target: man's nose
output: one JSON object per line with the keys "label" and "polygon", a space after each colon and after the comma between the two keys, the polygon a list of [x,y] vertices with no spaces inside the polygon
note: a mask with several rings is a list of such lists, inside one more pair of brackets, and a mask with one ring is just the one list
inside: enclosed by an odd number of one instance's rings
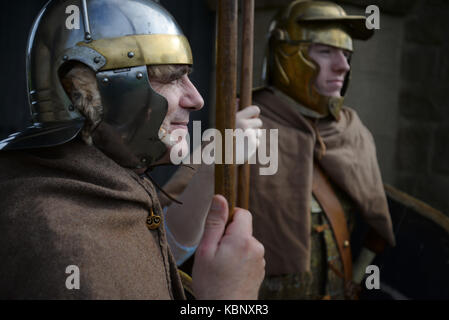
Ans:
{"label": "man's nose", "polygon": [[338,72],[343,72],[345,73],[349,71],[350,70],[350,66],[348,62],[348,60],[343,51],[344,50],[336,50],[333,61],[333,69]]}
{"label": "man's nose", "polygon": [[204,105],[204,101],[201,95],[193,84],[189,78],[187,78],[186,81],[185,91],[183,95],[180,100],[180,106],[184,108],[189,109],[192,111],[196,111],[201,109]]}

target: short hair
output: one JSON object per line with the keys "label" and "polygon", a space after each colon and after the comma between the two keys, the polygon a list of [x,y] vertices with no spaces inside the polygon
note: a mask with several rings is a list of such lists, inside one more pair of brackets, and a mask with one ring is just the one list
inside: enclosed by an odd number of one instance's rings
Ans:
{"label": "short hair", "polygon": [[66,67],[63,73],[60,73],[61,83],[74,106],[86,119],[84,126],[81,132],[81,137],[87,144],[92,145],[91,133],[101,121],[103,114],[103,108],[95,74],[94,71],[84,64],[79,62],[71,62],[70,66]]}

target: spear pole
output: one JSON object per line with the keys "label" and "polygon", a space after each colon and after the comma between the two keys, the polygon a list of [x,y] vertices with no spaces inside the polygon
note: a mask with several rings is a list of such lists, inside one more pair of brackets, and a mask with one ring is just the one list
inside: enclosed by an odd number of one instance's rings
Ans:
{"label": "spear pole", "polygon": [[[242,10],[243,22],[242,49],[240,88],[240,100],[239,111],[252,104],[253,71],[254,36],[254,0],[243,0],[243,6]],[[248,163],[240,165],[238,169],[238,206],[245,209],[249,208],[250,173],[250,168]]]}
{"label": "spear pole", "polygon": [[[218,21],[217,28],[217,60],[216,83],[216,127],[220,132],[222,137],[225,138],[225,129],[235,129],[235,117],[236,109],[235,105],[236,93],[237,65],[237,49],[238,9],[237,0],[218,0],[218,4],[217,17]],[[226,154],[234,154],[235,150],[233,137],[231,146],[222,142],[221,156],[222,164],[215,164],[215,193],[225,196],[229,204],[229,208],[230,212],[228,222],[232,220],[232,216],[235,205],[235,165],[233,160],[230,164],[225,162]]]}

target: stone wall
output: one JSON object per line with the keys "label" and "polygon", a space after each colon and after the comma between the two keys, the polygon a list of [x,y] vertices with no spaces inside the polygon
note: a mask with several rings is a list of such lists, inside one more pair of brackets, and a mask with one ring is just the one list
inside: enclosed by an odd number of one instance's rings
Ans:
{"label": "stone wall", "polygon": [[446,213],[449,214],[449,71],[449,38],[447,34],[449,30],[449,2],[442,0],[419,0],[406,18],[401,68],[401,89],[399,93],[399,124],[397,136],[396,161],[397,179],[396,183],[398,187],[425,201]]}
{"label": "stone wall", "polygon": [[[398,123],[398,106],[400,82],[400,73],[404,18],[383,12],[379,5],[381,11],[380,18],[380,29],[376,31],[372,38],[367,41],[354,41],[354,52],[351,64],[352,72],[350,85],[345,98],[345,104],[355,109],[363,122],[372,133],[376,143],[378,159],[384,182],[394,184],[396,178],[395,167],[396,134]],[[342,4],[348,14],[365,15],[365,7],[358,7]]]}

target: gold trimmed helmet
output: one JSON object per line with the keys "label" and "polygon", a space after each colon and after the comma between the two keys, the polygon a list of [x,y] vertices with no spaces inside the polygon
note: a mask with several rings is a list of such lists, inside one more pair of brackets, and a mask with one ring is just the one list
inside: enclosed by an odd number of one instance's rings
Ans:
{"label": "gold trimmed helmet", "polygon": [[[174,18],[159,4],[150,0],[74,0],[70,1],[52,0],[43,8],[33,24],[29,37],[27,53],[27,75],[28,95],[32,122],[26,130],[14,134],[0,142],[0,150],[9,150],[56,146],[72,140],[80,131],[85,121],[82,115],[74,108],[61,83],[60,76],[72,62],[80,62],[86,65],[96,74],[103,110],[102,120],[92,135],[94,144],[123,166],[133,168],[144,167],[156,161],[166,152],[166,148],[159,138],[159,129],[166,115],[168,106],[165,98],[155,92],[150,86],[147,65],[176,64],[192,64],[192,53],[188,42]],[[80,26],[70,27],[70,14],[79,14]]]}
{"label": "gold trimmed helmet", "polygon": [[270,37],[268,47],[268,83],[276,87],[289,96],[300,103],[305,108],[301,108],[302,113],[313,118],[321,118],[331,115],[338,120],[343,101],[343,96],[349,83],[349,71],[346,77],[340,97],[330,97],[321,95],[315,88],[314,83],[319,71],[319,67],[310,57],[308,53],[311,44],[318,43],[342,49],[353,52],[352,39],[368,40],[373,34],[373,30],[366,29],[365,23],[366,18],[362,16],[350,16],[338,5],[331,2],[303,0],[298,0],[291,3],[280,11],[275,17],[270,26]]}

